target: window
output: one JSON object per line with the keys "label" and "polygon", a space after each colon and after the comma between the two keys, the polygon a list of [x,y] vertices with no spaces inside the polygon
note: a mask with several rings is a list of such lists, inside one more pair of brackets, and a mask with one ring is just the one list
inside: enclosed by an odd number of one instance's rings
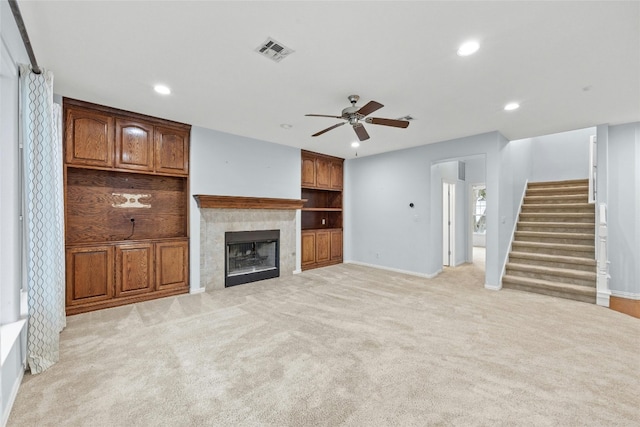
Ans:
{"label": "window", "polygon": [[485,234],[486,232],[486,187],[483,185],[479,186],[473,186],[473,217],[474,233]]}

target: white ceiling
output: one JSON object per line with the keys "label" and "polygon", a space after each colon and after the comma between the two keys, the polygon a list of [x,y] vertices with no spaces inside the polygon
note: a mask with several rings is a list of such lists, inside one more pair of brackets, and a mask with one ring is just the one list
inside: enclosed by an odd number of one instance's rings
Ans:
{"label": "white ceiling", "polygon": [[[617,124],[640,120],[640,1],[469,2],[401,1],[45,1],[19,0],[19,4],[39,64],[55,73],[54,91],[61,95],[217,130],[344,157],[362,156],[497,130],[510,140],[582,128],[604,123]],[[371,116],[393,118],[410,115],[415,118],[406,130],[365,124],[371,138],[355,150],[349,144],[356,139],[354,131],[345,125],[313,139],[311,134],[340,122],[336,119],[305,117],[306,113],[339,115],[351,93],[361,95],[360,106],[372,99],[386,105]],[[296,52],[277,64],[253,51],[270,36]],[[482,44],[475,56],[457,57],[457,46],[472,38]],[[157,82],[171,86],[172,94],[164,97],[151,90]],[[504,104],[516,100],[522,107],[509,113],[503,110]],[[288,131],[279,125],[293,125]]]}

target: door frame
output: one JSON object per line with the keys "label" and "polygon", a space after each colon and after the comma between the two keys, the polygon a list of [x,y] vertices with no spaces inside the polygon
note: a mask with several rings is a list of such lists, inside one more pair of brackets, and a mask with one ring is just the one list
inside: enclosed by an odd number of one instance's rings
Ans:
{"label": "door frame", "polygon": [[442,266],[455,266],[455,225],[455,213],[456,209],[455,204],[456,197],[455,199],[456,182],[454,181],[442,178],[442,234]]}

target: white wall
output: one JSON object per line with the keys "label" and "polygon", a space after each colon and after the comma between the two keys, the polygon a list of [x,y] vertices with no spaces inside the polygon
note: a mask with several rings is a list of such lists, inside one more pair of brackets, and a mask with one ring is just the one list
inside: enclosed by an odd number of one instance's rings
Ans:
{"label": "white wall", "polygon": [[[300,149],[266,142],[194,126],[191,131],[190,166],[190,195],[199,194],[299,199],[301,195],[300,184],[301,178]],[[200,289],[200,210],[191,196],[190,215],[190,286],[192,291]],[[300,251],[297,247],[298,258]]]}
{"label": "white wall", "polygon": [[[640,122],[615,126],[609,126],[608,131],[608,171],[607,175],[608,221],[608,251],[610,263],[609,269],[610,277],[610,288],[613,295],[640,299]],[[599,138],[598,144],[605,142]]]}
{"label": "white wall", "polygon": [[[350,244],[345,247],[345,260],[410,272],[427,276],[437,274],[442,267],[441,182],[431,166],[442,161],[486,154],[486,182],[488,193],[495,195],[488,200],[487,227],[489,231],[487,238],[487,262],[486,283],[492,287],[498,287],[502,257],[498,251],[500,228],[498,219],[500,168],[499,151],[506,141],[497,131],[373,156],[346,160],[345,172],[345,227]],[[408,207],[413,201],[415,208]]]}
{"label": "white wall", "polygon": [[529,155],[527,159],[529,172],[529,182],[535,182],[578,179],[588,178],[589,170],[589,137],[596,134],[596,127],[590,127],[561,133],[511,141],[519,145],[528,144]]}
{"label": "white wall", "polygon": [[[29,62],[7,0],[1,0],[0,5],[0,149],[3,161],[0,170],[0,244],[0,271],[2,271],[2,280],[0,284],[0,323],[4,325],[17,321],[20,313],[20,289],[22,280],[21,269],[21,232],[22,226],[20,221],[21,207],[18,126],[18,64]],[[2,353],[6,355],[0,370],[0,398],[2,422],[6,421],[23,373],[24,352],[22,348],[25,332],[23,331],[17,340],[1,341]]]}

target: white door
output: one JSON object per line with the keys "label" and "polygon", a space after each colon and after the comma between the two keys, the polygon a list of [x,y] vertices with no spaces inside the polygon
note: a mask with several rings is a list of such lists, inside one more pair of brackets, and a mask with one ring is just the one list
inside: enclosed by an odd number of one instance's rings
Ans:
{"label": "white door", "polygon": [[443,181],[443,188],[442,192],[443,200],[443,213],[442,217],[443,221],[443,266],[450,266],[454,264],[455,256],[455,223],[455,184],[450,182]]}

